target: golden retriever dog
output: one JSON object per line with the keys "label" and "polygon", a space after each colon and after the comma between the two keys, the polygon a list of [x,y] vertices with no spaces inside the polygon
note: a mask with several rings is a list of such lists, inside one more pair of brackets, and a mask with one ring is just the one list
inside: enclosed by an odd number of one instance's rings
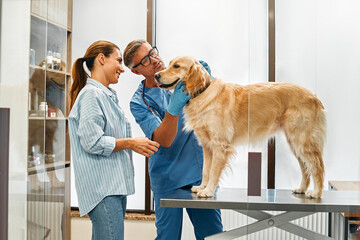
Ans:
{"label": "golden retriever dog", "polygon": [[[302,180],[299,188],[293,190],[294,193],[304,194],[308,198],[320,198],[322,193],[324,173],[324,167],[322,155],[326,132],[326,120],[324,108],[320,100],[309,91],[299,86],[287,83],[260,83],[243,86],[231,83],[225,83],[219,79],[211,80],[210,76],[202,65],[192,57],[184,56],[173,59],[170,63],[168,68],[155,74],[155,78],[162,88],[169,89],[174,88],[177,82],[182,81],[186,85],[185,89],[192,97],[184,108],[185,124],[185,131],[193,130],[203,148],[204,155],[203,172],[203,177],[201,185],[192,187],[192,191],[197,193],[197,197],[211,197],[216,189],[223,169],[227,166],[229,159],[235,151],[233,146],[250,142],[255,143],[273,136],[280,130],[284,131],[286,137],[292,151],[298,160],[302,174]],[[314,191],[307,191],[311,175],[314,181]]]}

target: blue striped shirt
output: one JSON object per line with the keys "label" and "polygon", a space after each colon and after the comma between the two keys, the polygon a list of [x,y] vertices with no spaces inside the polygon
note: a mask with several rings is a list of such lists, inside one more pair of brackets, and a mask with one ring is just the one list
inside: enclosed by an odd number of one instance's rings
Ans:
{"label": "blue striped shirt", "polygon": [[130,124],[121,108],[118,104],[118,99],[115,91],[111,88],[107,88],[99,82],[93,79],[88,78],[85,87],[80,91],[69,115],[69,129],[71,146],[72,160],[75,176],[75,186],[77,191],[80,214],[82,216],[89,212],[105,197],[111,195],[129,195],[134,194],[135,190],[134,183],[134,170],[131,149],[126,149],[118,152],[114,152],[116,138],[131,138],[131,129]]}

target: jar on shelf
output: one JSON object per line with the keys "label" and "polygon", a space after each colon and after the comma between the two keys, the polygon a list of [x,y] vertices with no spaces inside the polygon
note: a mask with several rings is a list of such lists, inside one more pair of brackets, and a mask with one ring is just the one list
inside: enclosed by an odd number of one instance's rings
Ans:
{"label": "jar on shelf", "polygon": [[41,165],[43,162],[43,158],[41,154],[40,153],[40,147],[39,145],[35,145],[31,147],[31,152],[29,156],[28,157],[28,167],[33,167]]}
{"label": "jar on shelf", "polygon": [[61,66],[61,54],[58,52],[56,53],[57,67],[59,71],[63,71],[62,67]]}
{"label": "jar on shelf", "polygon": [[39,106],[39,114],[41,117],[48,116],[48,107],[47,102],[41,102]]}
{"label": "jar on shelf", "polygon": [[34,49],[30,49],[30,60],[29,58],[30,65],[35,65],[35,50]]}
{"label": "jar on shelf", "polygon": [[47,58],[46,57],[47,68],[49,69],[53,69],[53,55],[52,51],[48,51]]}
{"label": "jar on shelf", "polygon": [[48,111],[48,117],[55,118],[57,116],[56,112],[57,112],[55,108],[49,108]]}

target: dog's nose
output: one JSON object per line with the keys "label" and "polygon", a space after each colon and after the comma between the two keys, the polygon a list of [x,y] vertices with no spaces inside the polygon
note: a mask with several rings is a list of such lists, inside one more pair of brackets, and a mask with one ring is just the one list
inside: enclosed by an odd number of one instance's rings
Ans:
{"label": "dog's nose", "polygon": [[155,74],[155,78],[158,82],[159,81],[161,77],[159,73],[157,73]]}

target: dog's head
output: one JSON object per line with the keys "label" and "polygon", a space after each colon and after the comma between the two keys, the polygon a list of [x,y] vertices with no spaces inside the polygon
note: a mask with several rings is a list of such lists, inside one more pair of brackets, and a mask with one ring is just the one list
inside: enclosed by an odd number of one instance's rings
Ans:
{"label": "dog's head", "polygon": [[155,74],[155,78],[158,83],[162,85],[158,86],[165,89],[174,89],[178,82],[182,81],[186,85],[185,90],[193,96],[196,93],[206,88],[209,84],[211,80],[210,76],[206,70],[195,58],[187,56],[180,56],[170,61],[168,68],[159,72]]}

